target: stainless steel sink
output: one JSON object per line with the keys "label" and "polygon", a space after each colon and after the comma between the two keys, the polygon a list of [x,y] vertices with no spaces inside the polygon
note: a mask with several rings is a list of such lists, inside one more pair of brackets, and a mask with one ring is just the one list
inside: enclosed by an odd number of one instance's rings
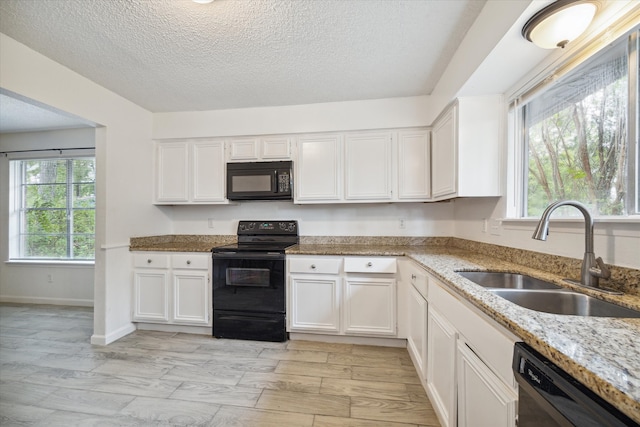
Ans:
{"label": "stainless steel sink", "polygon": [[624,307],[586,295],[566,290],[548,290],[500,289],[492,288],[491,292],[513,303],[529,309],[553,314],[604,317],[633,318],[640,318],[640,311],[635,310]]}
{"label": "stainless steel sink", "polygon": [[529,276],[516,273],[496,272],[490,272],[471,271],[467,272],[458,272],[458,274],[481,286],[489,288],[525,289],[562,289],[562,287],[549,282],[534,278]]}

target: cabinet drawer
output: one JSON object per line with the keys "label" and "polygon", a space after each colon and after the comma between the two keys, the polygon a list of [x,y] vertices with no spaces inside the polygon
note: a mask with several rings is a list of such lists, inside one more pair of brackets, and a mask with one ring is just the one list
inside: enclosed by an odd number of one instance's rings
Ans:
{"label": "cabinet drawer", "polygon": [[494,325],[482,316],[474,312],[455,296],[444,289],[444,285],[439,284],[437,280],[432,278],[429,284],[429,301],[432,307],[436,307],[441,313],[445,313],[448,319],[464,338],[466,342],[484,363],[488,366],[507,384],[515,385],[511,366],[514,343],[518,340],[516,336],[498,325]]}
{"label": "cabinet drawer", "polygon": [[410,282],[421,295],[426,299],[428,298],[428,277],[425,273],[418,271],[411,271]]}
{"label": "cabinet drawer", "polygon": [[306,257],[304,258],[292,258],[288,259],[290,273],[301,273],[324,274],[338,274],[340,270],[341,259],[337,258],[318,258]]}
{"label": "cabinet drawer", "polygon": [[181,254],[177,255],[172,255],[171,260],[171,267],[175,269],[199,269],[208,270],[208,264],[209,256],[205,255],[197,254]]}
{"label": "cabinet drawer", "polygon": [[144,254],[135,254],[133,262],[135,268],[169,268],[169,256],[165,254],[149,253]]}
{"label": "cabinet drawer", "polygon": [[395,258],[385,257],[344,257],[344,269],[346,273],[383,273],[392,274],[396,273],[397,267],[397,263]]}

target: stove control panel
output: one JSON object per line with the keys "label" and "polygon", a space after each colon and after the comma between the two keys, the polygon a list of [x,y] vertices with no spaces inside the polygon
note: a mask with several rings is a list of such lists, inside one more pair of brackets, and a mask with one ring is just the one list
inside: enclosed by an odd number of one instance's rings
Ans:
{"label": "stove control panel", "polygon": [[288,221],[239,221],[238,228],[238,234],[279,234],[296,235],[298,234],[297,221],[293,220]]}

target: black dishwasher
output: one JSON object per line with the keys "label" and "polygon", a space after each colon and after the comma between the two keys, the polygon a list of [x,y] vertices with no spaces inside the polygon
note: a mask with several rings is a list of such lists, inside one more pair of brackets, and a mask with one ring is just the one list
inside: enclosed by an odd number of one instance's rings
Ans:
{"label": "black dishwasher", "polygon": [[526,344],[519,342],[514,347],[513,369],[519,388],[518,417],[518,427],[538,427],[571,426],[590,427],[613,426],[627,427],[639,425],[624,414],[591,391],[557,366]]}

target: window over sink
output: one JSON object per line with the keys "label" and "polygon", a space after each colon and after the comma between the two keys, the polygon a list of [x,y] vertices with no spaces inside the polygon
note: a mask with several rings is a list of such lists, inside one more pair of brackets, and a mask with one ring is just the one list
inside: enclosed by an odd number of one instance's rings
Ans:
{"label": "window over sink", "polygon": [[[583,202],[596,217],[639,215],[640,209],[639,152],[637,138],[639,104],[638,87],[639,72],[638,59],[638,27],[575,66],[569,65],[558,68],[560,76],[551,75],[517,101],[512,111],[517,119],[516,128],[521,139],[521,178],[520,217],[539,217],[545,207],[556,200],[571,199]],[[577,214],[576,210],[566,210],[566,216]]]}

